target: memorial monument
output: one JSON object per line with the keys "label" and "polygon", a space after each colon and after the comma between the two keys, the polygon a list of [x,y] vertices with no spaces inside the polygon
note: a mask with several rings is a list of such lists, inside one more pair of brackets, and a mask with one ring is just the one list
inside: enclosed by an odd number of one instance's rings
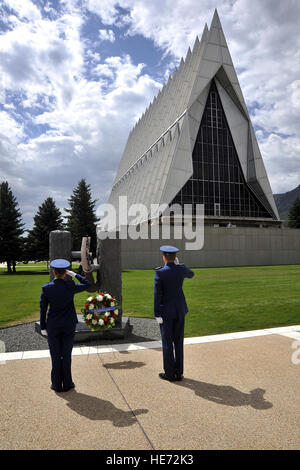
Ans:
{"label": "memorial monument", "polygon": [[[120,240],[106,240],[98,241],[97,260],[99,264],[92,264],[90,249],[90,237],[82,237],[81,252],[72,251],[72,239],[70,231],[57,231],[50,232],[49,239],[49,255],[50,263],[53,259],[62,258],[67,260],[71,263],[77,259],[80,263],[80,274],[84,276],[91,282],[92,286],[87,292],[95,292],[106,291],[113,295],[117,300],[119,305],[117,318],[115,326],[105,331],[92,331],[83,321],[82,315],[78,313],[78,323],[76,327],[75,342],[88,341],[98,339],[114,339],[123,338],[129,335],[132,331],[132,327],[128,318],[124,318],[122,314],[122,286],[121,269]],[[36,332],[40,333],[40,324],[36,322],[35,327]],[[54,278],[50,269],[50,279]],[[96,280],[93,276],[96,275]]]}

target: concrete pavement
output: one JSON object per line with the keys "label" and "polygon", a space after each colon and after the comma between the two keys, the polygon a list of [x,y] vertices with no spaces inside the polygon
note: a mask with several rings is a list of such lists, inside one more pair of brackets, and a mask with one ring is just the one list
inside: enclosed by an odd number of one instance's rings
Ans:
{"label": "concrete pavement", "polygon": [[126,344],[116,350],[100,348],[97,353],[90,348],[79,351],[75,349],[72,361],[73,378],[77,389],[64,393],[58,394],[50,390],[50,359],[41,352],[39,358],[16,359],[2,354],[0,366],[0,387],[1,399],[0,422],[0,449],[115,449],[124,450],[263,449],[300,449],[300,365],[294,360],[300,328],[293,327],[289,329],[267,330],[266,334],[251,335],[243,338],[224,339],[223,335],[211,337],[211,341],[196,342],[191,339],[185,346],[185,379],[181,382],[169,383],[158,378],[158,373],[162,371],[162,353],[157,344],[143,350]]}

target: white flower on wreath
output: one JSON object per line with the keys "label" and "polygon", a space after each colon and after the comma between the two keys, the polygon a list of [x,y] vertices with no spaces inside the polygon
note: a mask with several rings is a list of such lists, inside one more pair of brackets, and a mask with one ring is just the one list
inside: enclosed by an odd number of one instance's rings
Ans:
{"label": "white flower on wreath", "polygon": [[88,299],[87,297],[87,302],[91,302],[93,298],[91,295]]}
{"label": "white flower on wreath", "polygon": [[91,314],[89,314],[85,317],[89,320],[92,319],[93,315]]}
{"label": "white flower on wreath", "polygon": [[112,324],[114,323],[114,319],[112,317],[110,320],[111,325]]}
{"label": "white flower on wreath", "polygon": [[89,305],[89,310],[93,310],[94,309],[94,305]]}
{"label": "white flower on wreath", "polygon": [[111,306],[115,306],[115,302],[111,302]]}
{"label": "white flower on wreath", "polygon": [[101,295],[97,295],[96,300],[100,302],[104,301],[103,300],[103,296]]}
{"label": "white flower on wreath", "polygon": [[117,308],[114,312],[117,316],[118,314],[118,310]]}
{"label": "white flower on wreath", "polygon": [[93,321],[92,319],[92,324],[96,325],[97,324],[97,320],[95,318]]}
{"label": "white flower on wreath", "polygon": [[106,313],[105,311],[105,316],[108,317],[110,316],[110,312],[108,310]]}
{"label": "white flower on wreath", "polygon": [[103,319],[99,319],[99,325],[102,326],[104,325],[104,323]]}
{"label": "white flower on wreath", "polygon": [[105,294],[105,296],[107,300],[111,300],[112,298],[113,297],[109,294]]}

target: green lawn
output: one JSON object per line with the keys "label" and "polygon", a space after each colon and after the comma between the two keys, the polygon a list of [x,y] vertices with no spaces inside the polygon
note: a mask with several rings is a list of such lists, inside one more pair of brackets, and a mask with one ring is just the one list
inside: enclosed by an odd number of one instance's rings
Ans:
{"label": "green lawn", "polygon": [[[33,267],[30,263],[24,265],[20,263],[16,267],[17,274],[8,274],[6,269],[0,267],[0,327],[8,326],[25,322],[33,321],[39,319],[39,302],[41,286],[49,281],[49,271],[46,267],[46,263],[34,263]],[[82,293],[75,297],[76,301],[75,304],[79,313],[83,302],[88,293]]]}
{"label": "green lawn", "polygon": [[[187,279],[184,284],[184,289],[189,309],[189,313],[186,319],[185,336],[197,336],[280,326],[300,324],[300,266],[291,266],[276,266],[225,268],[208,268],[194,269],[195,275],[194,279]],[[16,275],[7,275],[4,269],[0,269],[0,327],[34,320],[39,318],[39,298],[41,285],[49,280],[48,271],[44,267],[27,269],[19,266]],[[139,317],[153,317],[153,284],[154,270],[141,271],[135,270],[123,271],[123,309],[124,315]],[[79,313],[88,293],[80,293],[75,298],[75,304]]]}
{"label": "green lawn", "polygon": [[[300,324],[300,265],[283,266],[244,267],[230,268],[208,268],[194,269],[195,275],[193,279],[186,279],[184,283],[184,290],[189,309],[189,313],[186,319],[185,336],[197,336],[272,327]],[[128,271],[123,273],[123,301],[124,311],[129,315],[140,317],[153,317],[153,271]]]}

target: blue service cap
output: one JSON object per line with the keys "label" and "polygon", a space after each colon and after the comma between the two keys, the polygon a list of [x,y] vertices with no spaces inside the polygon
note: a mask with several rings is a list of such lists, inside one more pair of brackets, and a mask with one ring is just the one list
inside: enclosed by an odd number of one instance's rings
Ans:
{"label": "blue service cap", "polygon": [[66,269],[70,267],[70,262],[68,260],[62,259],[53,259],[55,260],[51,261],[50,266],[52,268],[62,269]]}
{"label": "blue service cap", "polygon": [[165,253],[176,253],[180,250],[178,248],[171,246],[170,246],[165,245],[160,247],[160,251],[164,252]]}

